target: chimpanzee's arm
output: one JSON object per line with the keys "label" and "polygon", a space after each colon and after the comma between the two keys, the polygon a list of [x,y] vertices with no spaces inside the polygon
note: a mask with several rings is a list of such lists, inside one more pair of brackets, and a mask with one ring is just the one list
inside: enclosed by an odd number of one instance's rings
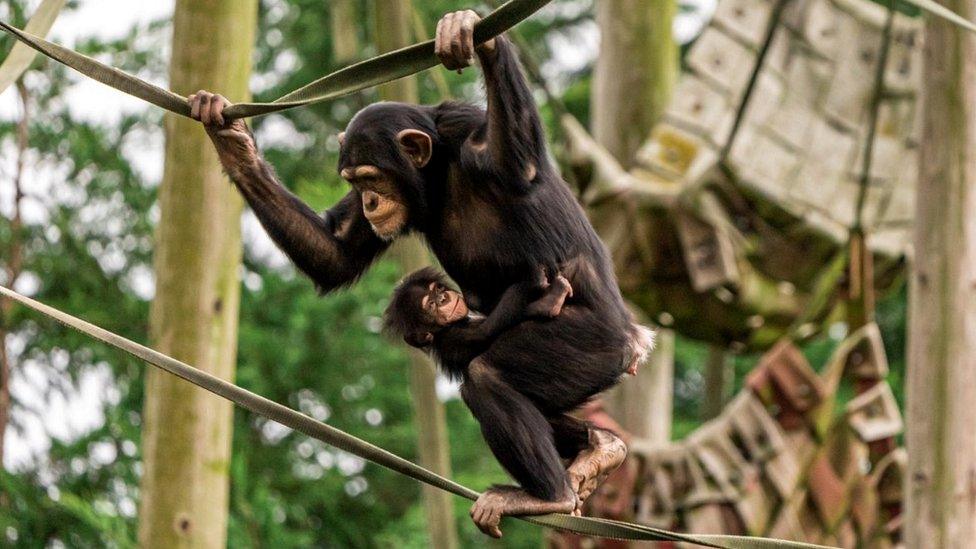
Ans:
{"label": "chimpanzee's arm", "polygon": [[350,191],[321,217],[277,181],[269,165],[261,161],[258,169],[238,174],[233,180],[272,239],[286,253],[296,266],[313,280],[320,291],[327,292],[355,281],[389,244],[374,234],[363,214],[360,196],[356,191]]}
{"label": "chimpanzee's arm", "polygon": [[473,320],[452,325],[441,331],[436,337],[436,344],[439,349],[438,353],[444,362],[457,364],[466,364],[486,351],[496,338],[503,332],[527,318],[527,309],[540,296],[542,289],[537,282],[522,282],[513,285],[506,289],[496,306],[486,318]]}
{"label": "chimpanzee's arm", "polygon": [[494,51],[482,48],[478,52],[486,86],[487,104],[486,142],[492,165],[505,182],[522,190],[528,190],[540,171],[547,168],[545,136],[538,110],[526,81],[514,47],[506,37],[497,37],[495,41]]}
{"label": "chimpanzee's arm", "polygon": [[541,171],[549,169],[546,154],[545,138],[540,117],[529,87],[526,82],[514,48],[507,38],[500,36],[475,48],[473,40],[473,28],[480,18],[472,9],[446,14],[438,24],[434,50],[448,69],[460,69],[469,65],[476,51],[483,71],[487,98],[487,117],[485,123],[470,135],[462,150],[462,160],[469,168],[487,173],[509,190],[516,192],[528,192]]}
{"label": "chimpanzee's arm", "polygon": [[364,215],[359,194],[352,190],[321,217],[280,183],[271,168],[260,156],[251,133],[243,121],[236,120],[225,123],[221,111],[228,103],[221,97],[203,91],[191,97],[195,118],[202,120],[215,145],[222,165],[273,240],[305,274],[311,278],[322,292],[327,292],[354,281],[388,245],[375,235]]}

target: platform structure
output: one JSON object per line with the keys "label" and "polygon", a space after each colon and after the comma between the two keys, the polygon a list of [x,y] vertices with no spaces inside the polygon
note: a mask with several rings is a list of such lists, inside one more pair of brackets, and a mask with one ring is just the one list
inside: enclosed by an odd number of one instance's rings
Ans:
{"label": "platform structure", "polygon": [[919,135],[916,89],[921,75],[922,20],[897,13],[892,19],[890,45],[877,107],[877,122],[870,163],[865,160],[887,9],[866,0],[721,0],[712,21],[691,48],[672,103],[637,154],[635,166],[626,172],[574,120],[564,117],[570,169],[597,228],[611,248],[624,295],[657,322],[688,336],[739,350],[762,350],[778,340],[805,314],[813,321],[805,333],[815,333],[835,308],[836,298],[819,305],[813,297],[838,254],[848,245],[850,228],[857,223],[862,179],[866,186],[860,217],[875,259],[876,284],[883,288],[899,275],[910,246]]}
{"label": "platform structure", "polygon": [[[648,317],[687,336],[735,350],[766,350],[762,359],[726,410],[683,440],[663,445],[632,440],[632,461],[589,501],[590,513],[698,533],[741,533],[849,547],[897,547],[900,542],[905,451],[895,443],[904,425],[887,379],[888,369],[879,329],[870,321],[841,343],[828,363],[814,369],[794,344],[844,316],[849,297],[847,273],[853,228],[866,235],[874,267],[874,287],[883,288],[897,279],[910,252],[920,126],[917,93],[921,77],[922,21],[866,0],[720,0],[715,16],[691,48],[671,105],[637,154],[633,169],[625,170],[572,117],[564,116],[568,170],[596,227],[612,251],[623,294]],[[558,547],[585,546],[572,537],[552,539]],[[884,70],[878,86],[886,28],[890,30]]]}

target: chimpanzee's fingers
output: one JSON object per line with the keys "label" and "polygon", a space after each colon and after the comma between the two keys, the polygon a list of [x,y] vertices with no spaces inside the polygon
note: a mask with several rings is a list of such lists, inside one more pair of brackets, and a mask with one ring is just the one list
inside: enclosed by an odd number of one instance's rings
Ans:
{"label": "chimpanzee's fingers", "polygon": [[492,513],[489,525],[489,530],[487,533],[492,537],[498,539],[502,538],[502,533],[499,526],[500,524],[501,518],[500,514],[496,513]]}
{"label": "chimpanzee's fingers", "polygon": [[225,122],[223,111],[229,103],[223,96],[218,94],[219,95],[215,95],[211,103],[211,119],[213,123],[219,126],[223,126]]}
{"label": "chimpanzee's fingers", "polygon": [[212,94],[205,92],[199,95],[198,99],[200,103],[200,121],[205,125],[211,125],[211,117],[210,106],[212,99]]}
{"label": "chimpanzee's fingers", "polygon": [[451,19],[453,14],[447,14],[440,19],[437,26],[435,42],[435,52],[438,57],[446,68],[453,70],[453,64],[450,46],[450,41],[449,28]]}
{"label": "chimpanzee's fingers", "polygon": [[461,68],[467,66],[467,61],[463,53],[463,49],[461,29],[464,17],[462,12],[458,12],[453,15],[451,22],[450,34],[451,40],[451,51],[456,67]]}
{"label": "chimpanzee's fingers", "polygon": [[475,521],[476,526],[485,534],[491,536],[490,527],[487,520],[488,518],[486,514],[482,513],[479,517],[479,519]]}
{"label": "chimpanzee's fingers", "polygon": [[457,14],[453,12],[445,16],[444,37],[443,49],[446,61],[445,66],[452,70],[456,70],[460,68],[453,50],[454,30],[456,15]]}
{"label": "chimpanzee's fingers", "polygon": [[470,65],[474,59],[474,26],[478,16],[473,11],[467,10],[461,21],[460,35],[461,45],[461,59],[464,59],[465,64]]}
{"label": "chimpanzee's fingers", "polygon": [[202,90],[195,94],[191,95],[189,99],[191,107],[191,117],[195,120],[200,120],[200,99],[206,92]]}
{"label": "chimpanzee's fingers", "polygon": [[438,20],[435,30],[434,44],[435,48],[435,54],[439,57],[441,56],[442,50],[441,46],[442,42],[443,31],[444,21],[444,17]]}

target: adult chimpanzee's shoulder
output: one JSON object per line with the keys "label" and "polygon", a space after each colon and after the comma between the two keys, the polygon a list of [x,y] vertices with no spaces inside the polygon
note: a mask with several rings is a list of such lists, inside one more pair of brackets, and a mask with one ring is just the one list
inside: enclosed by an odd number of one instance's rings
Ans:
{"label": "adult chimpanzee's shoulder", "polygon": [[459,146],[467,139],[470,134],[483,126],[486,119],[486,113],[484,109],[472,104],[455,101],[447,101],[433,107],[433,116],[437,129],[438,134],[442,141]]}

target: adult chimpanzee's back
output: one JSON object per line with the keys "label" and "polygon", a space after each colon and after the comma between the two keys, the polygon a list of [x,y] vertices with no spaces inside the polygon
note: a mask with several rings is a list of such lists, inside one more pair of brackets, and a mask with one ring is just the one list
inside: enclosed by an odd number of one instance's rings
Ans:
{"label": "adult chimpanzee's back", "polygon": [[622,443],[611,434],[591,428],[564,413],[613,383],[649,342],[634,325],[620,295],[607,252],[565,184],[548,161],[541,122],[512,46],[503,36],[475,48],[471,32],[479,17],[471,10],[446,15],[438,25],[436,49],[447,69],[463,68],[476,53],[486,79],[487,111],[453,102],[434,107],[387,103],[372,105],[356,115],[340,138],[339,172],[353,189],[321,217],[279,183],[270,166],[262,159],[244,122],[223,123],[222,110],[229,104],[221,97],[203,91],[190,97],[194,115],[204,123],[215,144],[222,164],[272,238],[323,293],[354,282],[393,239],[409,232],[420,232],[474,307],[489,313],[507,287],[530,276],[539,263],[564,272],[575,293],[555,320],[523,322],[503,333],[485,354],[472,361],[461,388],[464,399],[480,422],[490,449],[524,488],[497,487],[487,491],[471,510],[475,522],[486,533],[499,536],[498,523],[502,515],[572,511],[623,458]]}

